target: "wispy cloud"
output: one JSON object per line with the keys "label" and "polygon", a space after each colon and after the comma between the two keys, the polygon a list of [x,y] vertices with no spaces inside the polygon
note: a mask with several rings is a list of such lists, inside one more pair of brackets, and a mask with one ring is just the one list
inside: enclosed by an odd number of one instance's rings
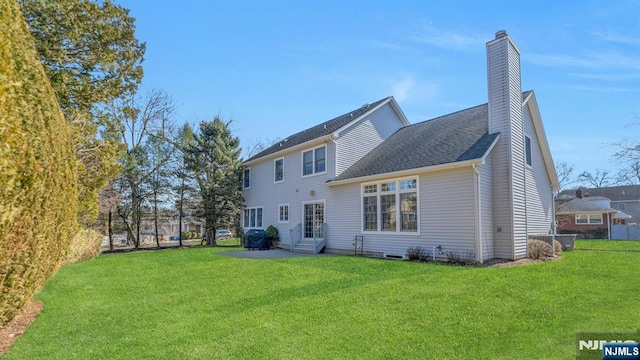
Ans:
{"label": "wispy cloud", "polygon": [[392,92],[397,101],[404,101],[415,86],[415,82],[413,78],[408,77],[395,82],[392,86]]}
{"label": "wispy cloud", "polygon": [[640,47],[640,37],[636,37],[628,36],[611,32],[601,32],[595,31],[591,34],[605,41],[636,46]]}
{"label": "wispy cloud", "polygon": [[465,32],[454,32],[449,30],[438,28],[430,24],[423,24],[419,27],[418,34],[411,37],[412,40],[417,42],[429,44],[437,47],[451,50],[469,52],[484,51],[483,47],[478,45],[484,43],[491,37],[484,34]]}
{"label": "wispy cloud", "polygon": [[568,86],[569,89],[582,91],[601,92],[620,92],[624,93],[628,92],[632,92],[636,91],[636,89],[620,87],[595,86],[578,85],[574,85],[572,86]]}
{"label": "wispy cloud", "polygon": [[392,50],[412,50],[412,49],[402,45],[395,43],[377,40],[371,39],[367,39],[369,40],[365,40],[365,44],[369,46],[369,47],[381,49]]}
{"label": "wispy cloud", "polygon": [[579,79],[597,80],[613,82],[618,82],[635,80],[640,79],[640,72],[638,73],[611,73],[607,74],[587,73],[577,73],[569,74],[572,76]]}
{"label": "wispy cloud", "polygon": [[416,78],[416,76],[412,74],[395,75],[391,80],[388,81],[388,86],[395,99],[400,102],[404,101],[411,102],[420,102],[422,103],[427,102],[437,96],[438,91],[440,87],[439,83]]}
{"label": "wispy cloud", "polygon": [[593,68],[600,68],[607,69],[618,68],[640,70],[640,62],[637,57],[630,56],[617,52],[587,52],[581,55],[583,56],[569,55],[533,54],[524,57],[524,60],[539,65],[554,67],[570,67]]}

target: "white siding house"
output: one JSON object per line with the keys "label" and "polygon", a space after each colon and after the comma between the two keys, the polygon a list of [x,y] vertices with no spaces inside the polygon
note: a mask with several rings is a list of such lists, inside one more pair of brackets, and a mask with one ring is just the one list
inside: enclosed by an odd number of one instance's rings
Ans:
{"label": "white siding house", "polygon": [[552,232],[553,221],[553,193],[558,183],[540,115],[533,91],[521,92],[520,51],[506,32],[500,31],[487,45],[488,103],[422,122],[410,125],[395,100],[388,97],[292,135],[245,161],[243,228],[247,229],[274,226],[278,228],[282,243],[293,251],[355,252],[354,239],[358,238],[363,253],[402,257],[412,247],[421,246],[440,258],[450,251],[462,256],[469,255],[480,261],[496,258],[516,259],[526,256],[528,235]]}

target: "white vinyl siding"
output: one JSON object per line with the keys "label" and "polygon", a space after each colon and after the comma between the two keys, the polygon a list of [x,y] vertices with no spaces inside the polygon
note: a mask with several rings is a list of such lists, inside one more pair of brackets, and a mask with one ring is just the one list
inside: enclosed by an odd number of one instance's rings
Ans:
{"label": "white vinyl siding", "polygon": [[493,201],[492,172],[492,157],[488,156],[484,165],[479,166],[478,170],[479,172],[480,184],[479,188],[480,196],[480,202],[481,224],[480,234],[482,241],[482,250],[483,260],[486,260],[494,258],[494,232],[493,225],[494,221],[493,216]]}
{"label": "white vinyl siding", "polygon": [[522,99],[520,69],[520,55],[516,46],[506,37],[492,41],[487,44],[488,77],[489,81],[489,133],[500,132],[500,138],[493,151],[493,167],[494,247],[496,257],[512,259],[526,257],[527,231],[524,170],[525,165],[524,142],[524,134],[522,120]]}
{"label": "white vinyl siding", "polygon": [[525,179],[526,205],[527,215],[526,220],[528,234],[549,234],[553,229],[554,216],[553,211],[553,193],[547,169],[544,165],[544,160],[540,144],[537,136],[534,136],[535,131],[528,105],[524,105],[523,110],[524,132],[531,135],[531,154],[532,166],[527,166],[525,172]]}
{"label": "white vinyl siding", "polygon": [[[361,184],[349,184],[332,187],[332,205],[327,207],[327,223],[329,227],[328,248],[348,252],[353,250],[353,239],[355,235],[363,235],[365,252],[400,256],[405,255],[408,248],[414,246],[420,246],[431,251],[433,247],[440,245],[444,251],[455,251],[461,254],[466,251],[475,253],[475,234],[473,196],[473,187],[474,175],[472,167],[460,169],[420,174],[417,178],[418,198],[418,232],[371,232],[363,231],[363,197],[367,196]],[[440,259],[446,259],[445,254],[439,254]]]}

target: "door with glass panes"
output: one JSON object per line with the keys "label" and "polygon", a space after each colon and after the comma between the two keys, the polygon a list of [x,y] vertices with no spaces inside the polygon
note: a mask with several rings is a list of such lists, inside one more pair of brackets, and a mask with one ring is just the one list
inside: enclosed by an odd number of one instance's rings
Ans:
{"label": "door with glass panes", "polygon": [[308,203],[304,204],[304,238],[310,239],[314,238],[314,231],[316,232],[315,237],[318,238],[323,238],[322,231],[320,227],[324,222],[325,213],[324,212],[324,202],[317,202],[315,203]]}

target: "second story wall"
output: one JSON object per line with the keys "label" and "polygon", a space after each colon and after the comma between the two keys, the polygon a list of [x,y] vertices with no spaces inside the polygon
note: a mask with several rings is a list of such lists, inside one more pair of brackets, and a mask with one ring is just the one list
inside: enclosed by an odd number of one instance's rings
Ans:
{"label": "second story wall", "polygon": [[335,140],[336,156],[335,177],[340,174],[398,130],[404,125],[402,121],[398,116],[391,103],[387,103],[368,116],[344,129],[340,132]]}

